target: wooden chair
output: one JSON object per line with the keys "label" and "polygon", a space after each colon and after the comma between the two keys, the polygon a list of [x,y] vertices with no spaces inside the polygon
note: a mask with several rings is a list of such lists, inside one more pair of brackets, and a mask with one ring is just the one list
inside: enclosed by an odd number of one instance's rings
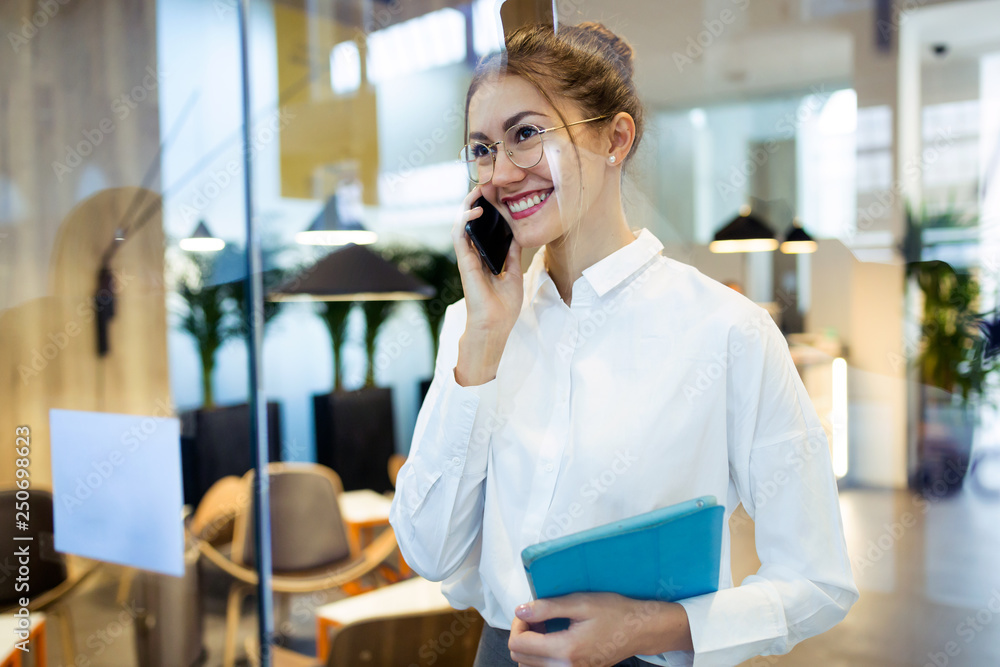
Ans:
{"label": "wooden chair", "polygon": [[[322,667],[315,657],[303,655],[280,646],[271,646],[272,667]],[[254,667],[260,667],[260,654],[257,637],[248,637],[244,644],[250,665]]]}
{"label": "wooden chair", "polygon": [[381,617],[348,624],[336,629],[331,637],[330,652],[326,663],[327,667],[354,667],[361,664],[370,667],[396,667],[414,664],[433,664],[437,667],[469,667],[474,661],[484,621],[475,609],[466,609]]}
{"label": "wooden chair", "polygon": [[[325,466],[308,463],[270,463],[269,468],[270,480],[272,571],[272,590],[277,593],[304,593],[341,588],[371,573],[396,550],[396,540],[391,528],[387,528],[359,553],[352,554],[338,503],[342,485],[336,473]],[[240,488],[227,482],[224,488],[205,496],[214,505],[215,519],[209,511],[191,521],[192,534],[202,555],[234,578],[228,597],[225,647],[223,667],[232,667],[235,662],[237,632],[243,598],[255,589],[259,581],[254,567],[252,494],[253,474],[252,470],[240,480]],[[230,514],[233,518],[233,538],[229,556],[225,555],[218,546],[222,525]],[[194,525],[202,531],[201,536],[194,532]]]}

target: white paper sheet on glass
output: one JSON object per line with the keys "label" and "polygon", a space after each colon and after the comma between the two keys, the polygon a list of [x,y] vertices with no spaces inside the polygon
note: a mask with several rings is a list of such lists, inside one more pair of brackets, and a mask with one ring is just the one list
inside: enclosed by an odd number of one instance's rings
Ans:
{"label": "white paper sheet on glass", "polygon": [[180,454],[179,421],[175,418],[75,411],[52,409],[50,413],[52,475],[53,481],[55,549],[59,551],[177,576],[183,575],[182,484]]}

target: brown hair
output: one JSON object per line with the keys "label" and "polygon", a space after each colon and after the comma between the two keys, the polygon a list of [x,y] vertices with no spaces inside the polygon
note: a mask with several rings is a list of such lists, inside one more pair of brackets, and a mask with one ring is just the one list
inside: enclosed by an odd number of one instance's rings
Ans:
{"label": "brown hair", "polygon": [[525,25],[506,37],[506,51],[486,57],[477,65],[465,102],[465,136],[468,137],[468,110],[473,95],[484,82],[503,74],[519,76],[531,83],[555,109],[564,124],[568,122],[556,105],[550,93],[573,101],[587,118],[609,115],[608,119],[597,123],[607,123],[617,112],[628,112],[635,122],[635,138],[625,162],[629,161],[637,148],[643,133],[644,113],[633,80],[633,50],[629,44],[600,23],[587,22],[574,26],[560,26],[556,35],[551,25],[537,24]]}

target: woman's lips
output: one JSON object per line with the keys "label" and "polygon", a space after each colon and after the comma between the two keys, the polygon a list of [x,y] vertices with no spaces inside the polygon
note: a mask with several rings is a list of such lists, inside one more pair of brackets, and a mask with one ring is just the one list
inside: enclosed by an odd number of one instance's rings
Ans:
{"label": "woman's lips", "polygon": [[506,205],[513,219],[517,220],[525,218],[532,215],[544,206],[551,197],[554,190],[550,189],[541,193],[536,193],[536,195],[540,194],[545,196],[539,203],[520,211],[515,211],[511,209],[509,204]]}

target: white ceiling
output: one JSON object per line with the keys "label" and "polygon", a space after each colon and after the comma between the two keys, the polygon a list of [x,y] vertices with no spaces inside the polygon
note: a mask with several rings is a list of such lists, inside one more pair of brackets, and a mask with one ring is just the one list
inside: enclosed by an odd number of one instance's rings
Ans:
{"label": "white ceiling", "polygon": [[[596,19],[630,41],[636,53],[636,79],[645,100],[653,108],[689,107],[693,105],[809,89],[819,85],[852,83],[855,33],[874,41],[876,28],[872,0],[556,0],[562,19],[571,24]],[[925,63],[935,61],[930,45],[939,42],[949,44],[949,59],[978,58],[984,53],[1000,50],[1000,0],[924,0],[918,3],[897,3],[909,8],[898,22],[904,30],[919,26]],[[700,36],[707,45],[699,56],[693,49],[693,62],[678,65],[675,54],[683,54]],[[706,33],[706,21],[718,30],[724,10],[730,19],[717,36]]]}
{"label": "white ceiling", "polygon": [[802,14],[815,0],[572,0],[580,9],[566,22],[577,23],[586,20],[599,20],[630,42],[636,54],[636,81],[648,105],[655,108],[682,107],[709,102],[807,89],[818,84],[850,82],[852,72],[853,38],[849,31],[829,26],[831,21],[803,21]]}
{"label": "white ceiling", "polygon": [[984,54],[1000,51],[1000,1],[993,0],[980,1],[974,2],[957,2],[925,8],[915,18],[913,25],[919,32],[919,40],[924,47],[920,53],[925,63],[938,60],[931,47],[936,44],[948,45],[948,53],[946,58],[965,59],[977,59]]}

